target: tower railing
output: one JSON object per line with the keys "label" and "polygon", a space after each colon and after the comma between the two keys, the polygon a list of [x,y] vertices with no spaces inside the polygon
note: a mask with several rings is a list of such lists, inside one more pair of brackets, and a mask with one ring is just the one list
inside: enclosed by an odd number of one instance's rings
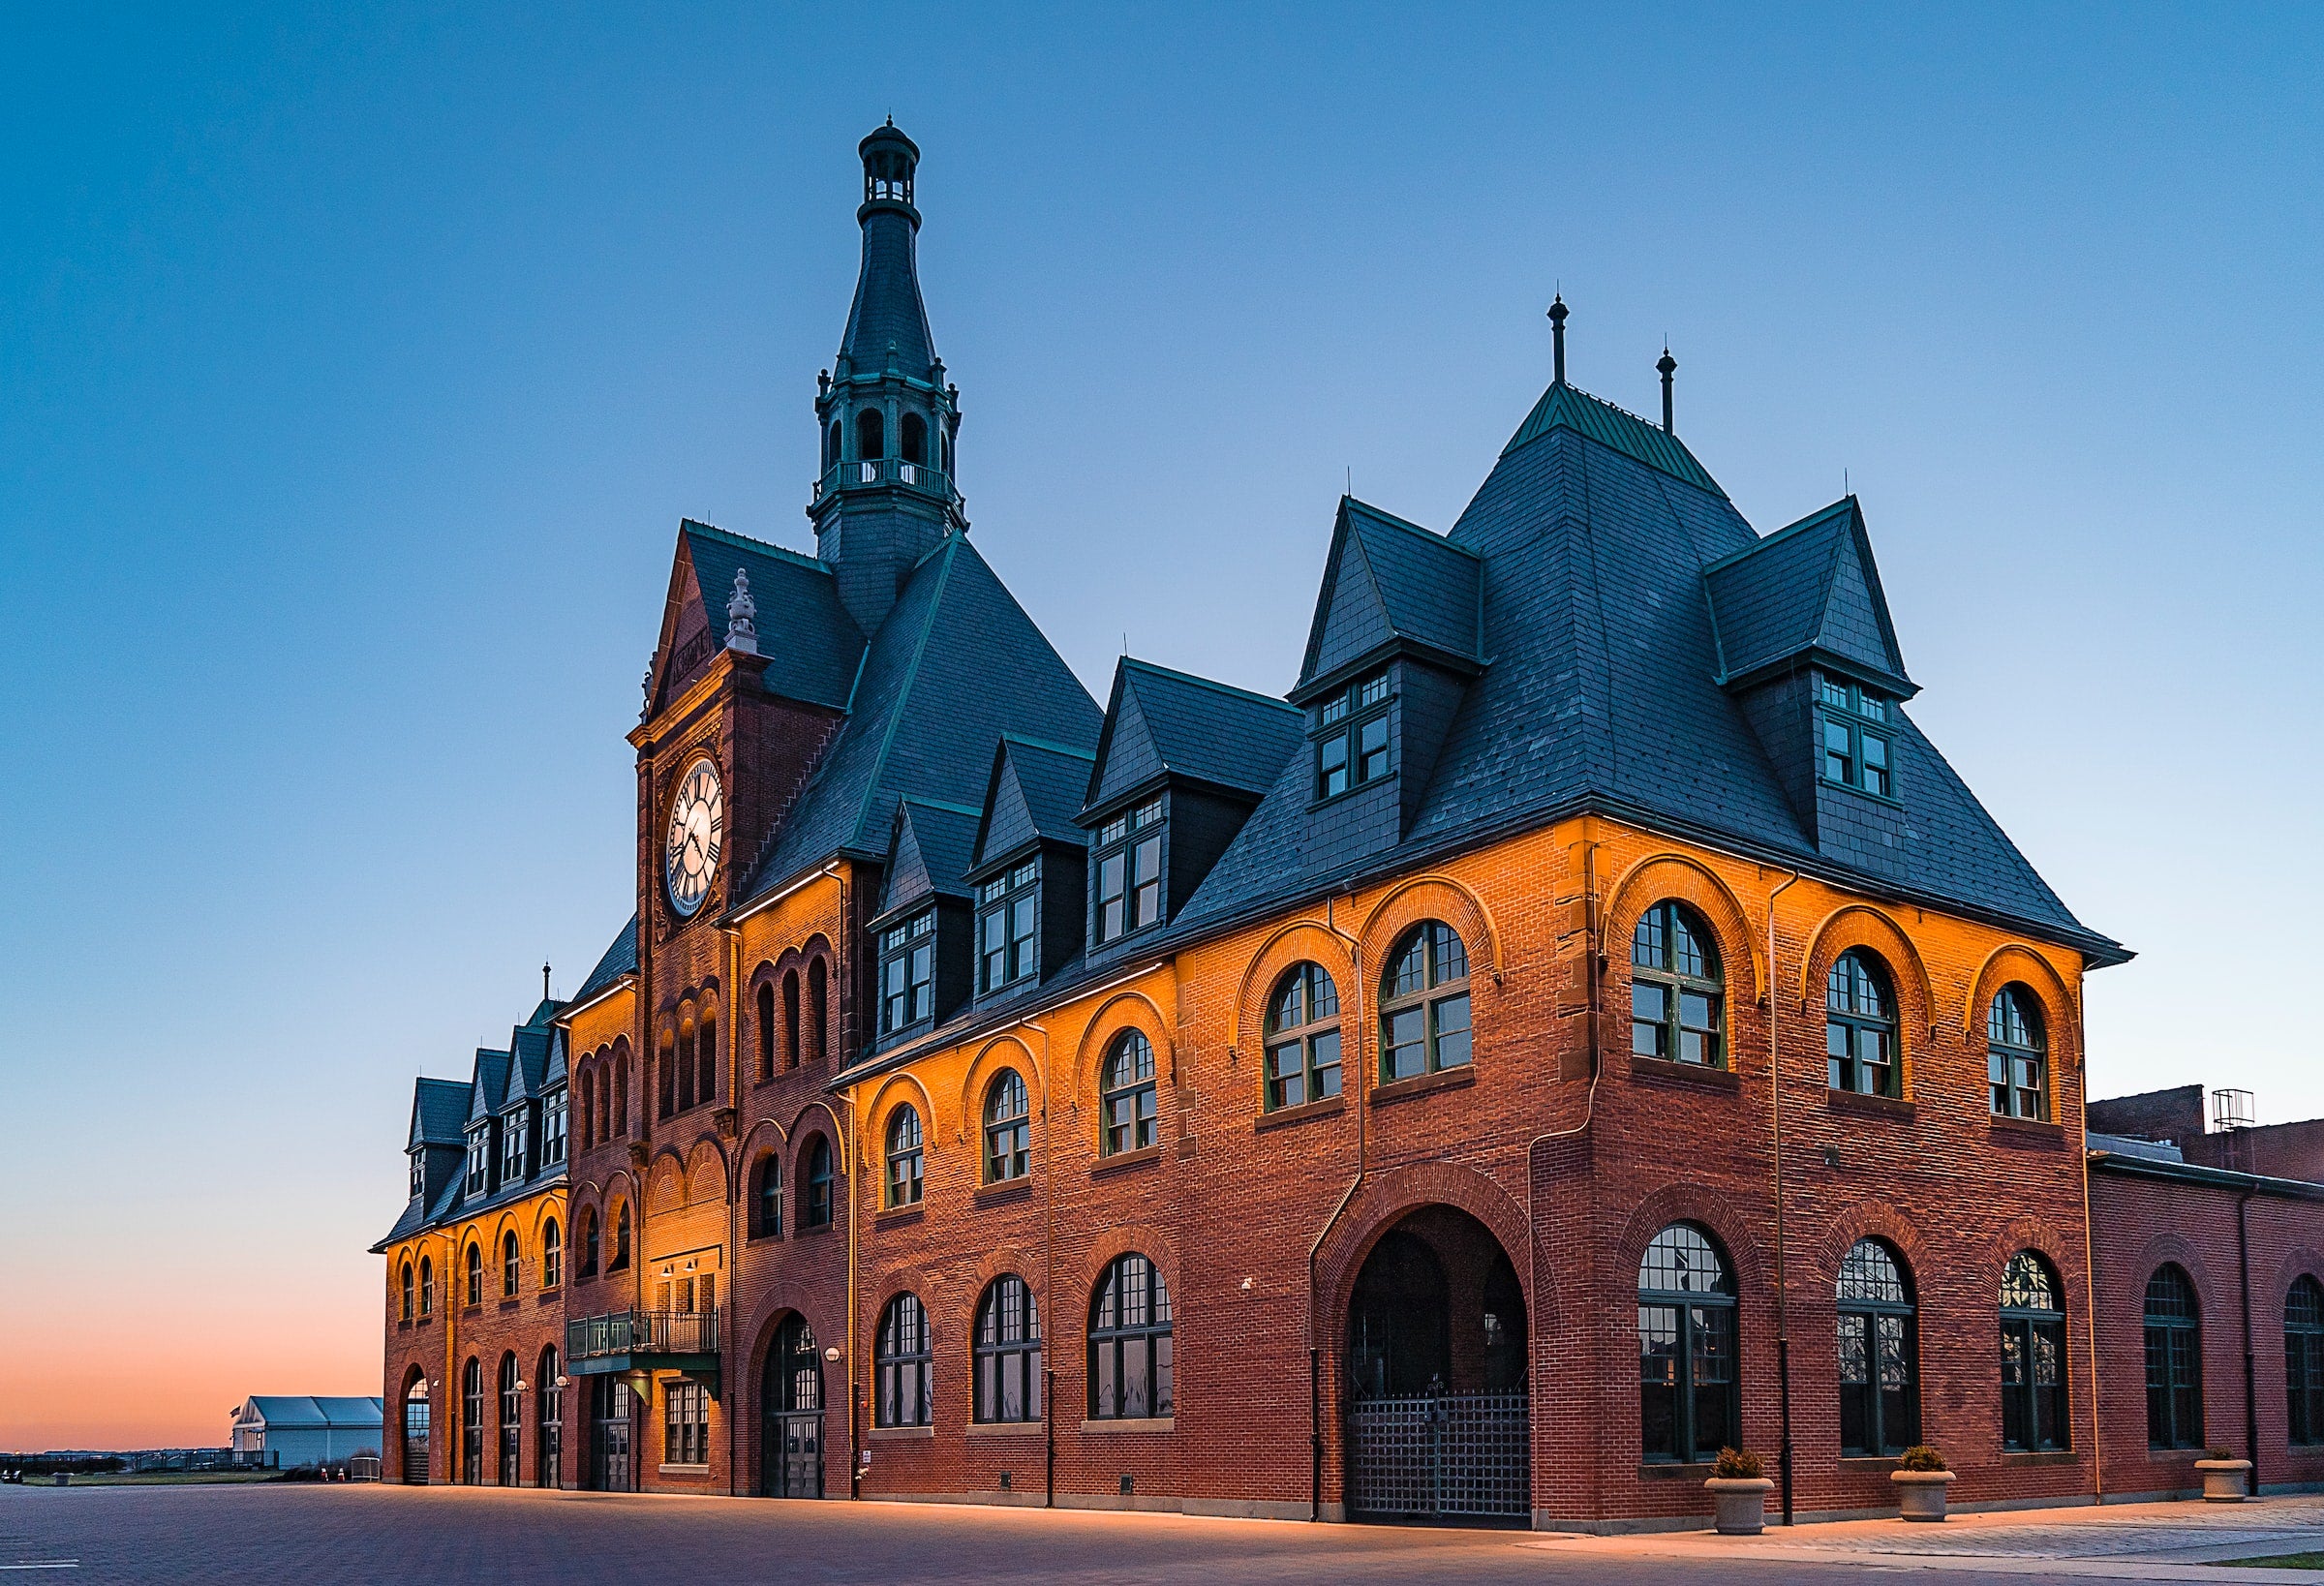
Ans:
{"label": "tower railing", "polygon": [[890,484],[909,487],[944,499],[951,495],[950,479],[943,472],[928,464],[891,458],[847,460],[830,466],[815,484],[813,498],[819,501],[827,494],[838,490]]}

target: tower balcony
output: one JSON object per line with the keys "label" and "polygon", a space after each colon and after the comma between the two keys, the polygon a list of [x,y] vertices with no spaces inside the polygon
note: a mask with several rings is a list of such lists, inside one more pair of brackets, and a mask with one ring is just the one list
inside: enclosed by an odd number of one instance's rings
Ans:
{"label": "tower balcony", "polygon": [[566,1370],[575,1376],[667,1370],[694,1373],[715,1373],[719,1364],[719,1311],[714,1309],[690,1311],[633,1310],[568,1319],[566,1325]]}
{"label": "tower balcony", "polygon": [[835,492],[883,486],[900,486],[915,490],[941,501],[950,501],[955,496],[948,475],[931,465],[892,458],[847,460],[829,467],[814,485],[813,499],[818,502]]}

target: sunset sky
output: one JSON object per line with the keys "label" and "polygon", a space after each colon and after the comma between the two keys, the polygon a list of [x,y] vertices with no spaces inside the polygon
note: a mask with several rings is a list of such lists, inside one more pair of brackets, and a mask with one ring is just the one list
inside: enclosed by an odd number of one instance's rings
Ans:
{"label": "sunset sky", "polygon": [[2324,564],[2313,475],[2323,419],[2324,13],[2289,8],[1932,10],[1569,9],[689,7],[651,23],[625,8],[19,13],[0,52],[0,1449],[224,1442],[229,1410],[250,1392],[380,1393],[382,1234],[402,1205],[411,1077],[455,1076],[533,1007],[544,958],[569,993],[631,908],[632,726],[681,515],[807,549],[814,379],[838,344],[857,262],[855,141],[889,113],[921,144],[922,268],[937,345],[963,396],[959,475],[982,551],[1100,697],[1119,650],[1273,692],[1292,683],[1339,490],[1445,529],[1549,377],[1545,305],[1563,288],[1575,383],[1644,412],[1665,337],[1678,360],[1677,429],[1763,533],[1858,491],[1930,734],[2080,918],[2140,952],[2088,991],[2093,1093],[2198,1082],[2253,1088],[2262,1122],[2324,1113],[2324,1025],[2314,1008]]}

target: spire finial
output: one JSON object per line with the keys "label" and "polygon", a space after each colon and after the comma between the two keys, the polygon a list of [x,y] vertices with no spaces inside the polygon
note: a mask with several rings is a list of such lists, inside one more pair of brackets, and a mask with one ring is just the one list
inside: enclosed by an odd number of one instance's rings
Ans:
{"label": "spire finial", "polygon": [[1565,323],[1570,311],[1563,302],[1561,290],[1546,313],[1553,325],[1553,377],[1556,383],[1562,384],[1566,382]]}
{"label": "spire finial", "polygon": [[1667,344],[1655,367],[1661,375],[1663,403],[1663,428],[1667,434],[1674,433],[1673,414],[1673,377],[1677,364]]}
{"label": "spire finial", "polygon": [[745,654],[753,655],[757,653],[754,623],[755,603],[750,594],[746,570],[738,566],[727,608],[728,624],[726,637],[726,648]]}
{"label": "spire finial", "polygon": [[543,1001],[550,1000],[550,981],[551,965],[545,961],[542,967],[543,983]]}

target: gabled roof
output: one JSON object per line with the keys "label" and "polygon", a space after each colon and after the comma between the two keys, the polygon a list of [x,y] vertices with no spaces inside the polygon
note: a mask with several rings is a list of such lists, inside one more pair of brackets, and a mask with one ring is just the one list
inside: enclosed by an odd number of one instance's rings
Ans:
{"label": "gabled roof", "polygon": [[475,1052],[471,1106],[467,1121],[472,1124],[488,1119],[497,1113],[505,1103],[510,1072],[510,1053],[478,1048]]}
{"label": "gabled roof", "polygon": [[1006,735],[996,748],[978,827],[970,869],[978,869],[999,857],[1016,853],[1039,839],[1084,844],[1087,835],[1075,821],[1094,767],[1094,753]]}
{"label": "gabled roof", "polygon": [[710,649],[724,647],[729,633],[728,608],[738,568],[746,574],[754,609],[759,653],[768,659],[762,681],[769,693],[836,710],[845,708],[865,641],[841,602],[832,568],[814,558],[688,519],[681,522],[664,616],[655,654],[654,696],[665,701],[679,680],[669,674],[679,651],[695,654],[683,638],[707,630]]}
{"label": "gabled roof", "polygon": [[1916,690],[1907,676],[1857,499],[1851,496],[1711,564],[1704,569],[1721,682],[1734,686],[1780,667],[1812,659],[1837,661],[1843,669],[1908,698]]}
{"label": "gabled roof", "polygon": [[1119,660],[1084,808],[1091,811],[1167,774],[1258,796],[1271,787],[1304,732],[1304,714],[1285,701],[1124,656]]}
{"label": "gabled roof", "polygon": [[551,1029],[529,1024],[513,1029],[511,1039],[511,1061],[501,1104],[502,1111],[539,1097],[547,1086],[547,1069],[553,1042]]}
{"label": "gabled roof", "polygon": [[973,808],[907,797],[901,801],[895,817],[880,913],[886,913],[936,894],[963,898],[969,893],[962,878],[969,867],[979,813]]}
{"label": "gabled roof", "polygon": [[589,1000],[625,975],[637,972],[637,919],[634,913],[617,934],[567,1006]]}
{"label": "gabled roof", "polygon": [[1376,653],[1395,641],[1472,664],[1483,664],[1483,563],[1477,556],[1441,535],[1345,496],[1340,502],[1300,680],[1300,686]]}
{"label": "gabled roof", "polygon": [[1639,416],[1560,381],[1552,382],[1502,451],[1503,458],[1561,426],[1695,488],[1725,499],[1725,493],[1685,445],[1671,434]]}
{"label": "gabled roof", "polygon": [[866,653],[849,713],[787,814],[767,856],[737,900],[745,903],[841,854],[884,861],[898,802],[907,796],[973,809],[982,802],[994,746],[1004,734],[1018,734],[1070,747],[1095,743],[1101,720],[1096,704],[967,539],[955,532],[916,566]]}
{"label": "gabled roof", "polygon": [[466,1124],[473,1102],[473,1084],[422,1077],[415,1081],[412,1120],[407,1150],[430,1144],[464,1147]]}

